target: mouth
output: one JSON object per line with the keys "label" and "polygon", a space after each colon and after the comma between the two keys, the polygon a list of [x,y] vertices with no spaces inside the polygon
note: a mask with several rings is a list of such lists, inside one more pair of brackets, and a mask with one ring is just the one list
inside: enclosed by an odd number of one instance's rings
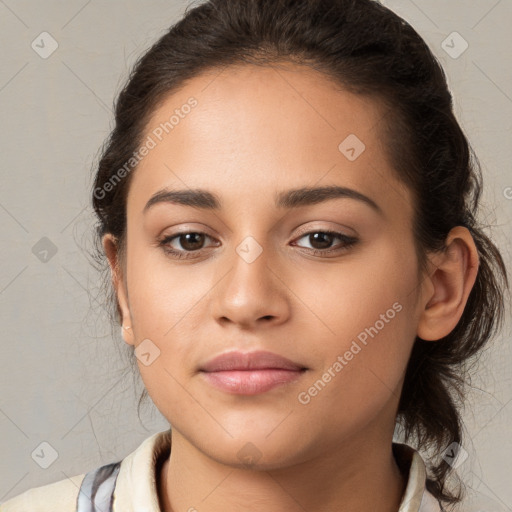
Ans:
{"label": "mouth", "polygon": [[273,353],[264,351],[258,351],[249,353],[231,352],[223,354],[209,361],[198,370],[207,383],[220,390],[233,394],[253,395],[265,392],[282,385],[298,380],[309,368]]}

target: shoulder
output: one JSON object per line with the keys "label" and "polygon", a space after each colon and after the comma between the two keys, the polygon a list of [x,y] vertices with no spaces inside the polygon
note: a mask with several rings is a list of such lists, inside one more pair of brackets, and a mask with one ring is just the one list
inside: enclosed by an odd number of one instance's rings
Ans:
{"label": "shoulder", "polygon": [[0,512],[73,512],[76,508],[77,497],[85,474],[82,474],[39,487],[30,489],[1,504],[0,505]]}
{"label": "shoulder", "polygon": [[154,474],[157,462],[170,454],[171,430],[154,434],[142,442],[135,450],[120,461],[103,465],[86,473],[43,486],[30,489],[23,493],[5,502],[0,504],[0,512],[76,512],[80,493],[80,507],[88,507],[83,503],[93,499],[95,504],[101,511],[104,507],[98,506],[115,491],[116,503],[120,510],[132,510],[132,505],[137,504],[137,510],[147,509],[147,504],[153,504],[152,510],[158,510],[158,498]]}

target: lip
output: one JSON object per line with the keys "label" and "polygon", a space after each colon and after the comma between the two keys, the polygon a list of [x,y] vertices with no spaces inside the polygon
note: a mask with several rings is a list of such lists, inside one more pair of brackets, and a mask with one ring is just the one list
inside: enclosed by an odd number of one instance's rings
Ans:
{"label": "lip", "polygon": [[235,351],[222,354],[212,359],[200,368],[200,373],[209,384],[223,391],[234,394],[254,395],[268,391],[278,386],[295,381],[303,375],[307,368],[286,358],[268,351],[258,351],[247,353]]}
{"label": "lip", "polygon": [[245,353],[238,351],[234,351],[222,354],[210,360],[200,368],[200,371],[211,372],[237,370],[251,370],[274,369],[290,370],[295,371],[305,369],[303,365],[294,362],[286,358],[267,351],[256,351]]}

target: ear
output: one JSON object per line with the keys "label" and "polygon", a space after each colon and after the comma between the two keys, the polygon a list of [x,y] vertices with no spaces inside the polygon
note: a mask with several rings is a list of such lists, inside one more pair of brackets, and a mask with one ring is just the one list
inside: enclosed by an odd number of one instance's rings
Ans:
{"label": "ear", "polygon": [[112,234],[108,233],[102,237],[102,244],[110,266],[112,283],[116,293],[118,304],[118,309],[120,312],[122,320],[122,335],[125,342],[130,345],[134,345],[134,336],[125,283],[119,259],[117,240]]}
{"label": "ear", "polygon": [[423,286],[426,291],[418,326],[417,335],[421,339],[429,341],[439,340],[450,333],[456,326],[462,316],[469,295],[477,277],[479,262],[478,252],[471,234],[468,229],[462,226],[457,226],[450,231],[446,240],[446,250],[435,254],[431,260],[433,269],[424,281]]}

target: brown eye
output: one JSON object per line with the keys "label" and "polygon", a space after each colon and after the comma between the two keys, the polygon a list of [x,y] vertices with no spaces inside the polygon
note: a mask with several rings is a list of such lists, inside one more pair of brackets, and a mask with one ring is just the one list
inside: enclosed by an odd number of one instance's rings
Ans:
{"label": "brown eye", "polygon": [[182,248],[187,251],[192,251],[196,250],[201,249],[205,238],[205,234],[201,233],[192,232],[190,233],[181,234],[176,237],[179,241]]}
{"label": "brown eye", "polygon": [[[313,231],[302,235],[298,240],[307,239],[311,247],[305,247],[315,254],[319,255],[328,254],[335,252],[343,252],[358,242],[357,238],[347,236],[341,233],[327,230],[323,230],[321,231]],[[337,247],[332,248],[333,242],[337,239],[341,241]]]}
{"label": "brown eye", "polygon": [[313,248],[318,249],[327,249],[331,247],[332,242],[336,237],[330,233],[320,232],[312,233],[308,235],[309,241],[313,247]]}
{"label": "brown eye", "polygon": [[195,257],[195,253],[201,252],[204,247],[206,239],[214,239],[205,233],[199,232],[184,232],[166,236],[159,241],[159,246],[161,246],[166,253],[179,259],[185,259],[191,257]]}

